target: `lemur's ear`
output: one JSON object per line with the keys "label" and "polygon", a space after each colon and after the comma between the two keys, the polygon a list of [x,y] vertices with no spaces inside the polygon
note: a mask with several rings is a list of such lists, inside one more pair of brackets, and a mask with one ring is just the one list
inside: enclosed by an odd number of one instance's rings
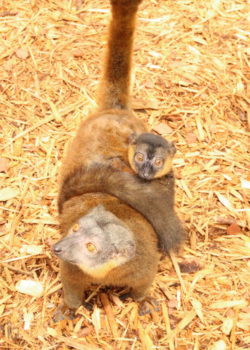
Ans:
{"label": "lemur's ear", "polygon": [[175,142],[169,142],[170,144],[170,150],[172,155],[174,156],[176,152],[176,147],[174,143]]}
{"label": "lemur's ear", "polygon": [[134,132],[130,135],[129,134],[128,140],[129,144],[135,144],[135,142],[137,138],[138,135]]}

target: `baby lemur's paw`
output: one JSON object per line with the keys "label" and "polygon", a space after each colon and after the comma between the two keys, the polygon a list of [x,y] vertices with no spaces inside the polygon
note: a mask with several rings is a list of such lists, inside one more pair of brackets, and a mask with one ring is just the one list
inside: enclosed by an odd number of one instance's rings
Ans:
{"label": "baby lemur's paw", "polygon": [[83,302],[83,306],[89,311],[93,311],[93,304],[92,304],[89,302]]}
{"label": "baby lemur's paw", "polygon": [[119,296],[120,300],[124,301],[129,298],[133,298],[131,296],[131,292],[127,292],[125,293],[124,293]]}

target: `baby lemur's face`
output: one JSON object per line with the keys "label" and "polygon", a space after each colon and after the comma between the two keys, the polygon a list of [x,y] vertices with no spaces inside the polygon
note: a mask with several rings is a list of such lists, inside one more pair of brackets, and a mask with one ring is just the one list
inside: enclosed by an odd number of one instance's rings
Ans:
{"label": "baby lemur's face", "polygon": [[135,243],[133,234],[116,216],[100,205],[93,209],[86,215],[80,218],[71,228],[66,236],[54,245],[53,251],[60,259],[76,265],[85,272],[94,277],[103,277],[112,269],[126,262],[135,256]]}
{"label": "baby lemur's face", "polygon": [[134,171],[142,178],[146,180],[150,180],[161,177],[165,175],[171,170],[172,166],[172,162],[174,155],[176,151],[175,147],[173,143],[166,140],[160,136],[149,133],[143,133],[136,138],[129,146],[129,158],[130,164]]}

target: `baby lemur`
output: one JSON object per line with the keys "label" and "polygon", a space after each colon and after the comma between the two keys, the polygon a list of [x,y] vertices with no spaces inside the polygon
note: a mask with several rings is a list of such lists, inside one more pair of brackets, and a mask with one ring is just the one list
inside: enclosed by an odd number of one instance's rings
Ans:
{"label": "baby lemur", "polygon": [[[178,248],[184,238],[184,231],[179,219],[174,210],[174,178],[171,171],[160,179],[146,181],[130,171],[128,156],[129,138],[132,134],[142,135],[148,131],[143,123],[135,117],[130,108],[129,94],[132,48],[136,14],[140,0],[111,0],[112,10],[112,18],[110,26],[108,47],[98,101],[99,110],[82,121],[75,137],[69,146],[62,166],[60,190],[58,202],[62,232],[65,238],[55,246],[54,251],[61,259],[61,276],[63,285],[65,302],[68,307],[74,309],[81,304],[83,291],[92,283],[100,283],[131,287],[132,298],[142,299],[146,294],[156,273],[159,259],[158,243],[163,253]],[[122,234],[125,240],[120,240]],[[156,172],[154,168],[151,174]]]}
{"label": "baby lemur", "polygon": [[142,179],[149,180],[162,177],[166,175],[171,171],[172,167],[172,161],[174,156],[176,152],[176,149],[173,142],[169,142],[162,137],[151,133],[143,133],[139,135],[131,135],[130,140],[128,151],[128,159],[131,167]]}

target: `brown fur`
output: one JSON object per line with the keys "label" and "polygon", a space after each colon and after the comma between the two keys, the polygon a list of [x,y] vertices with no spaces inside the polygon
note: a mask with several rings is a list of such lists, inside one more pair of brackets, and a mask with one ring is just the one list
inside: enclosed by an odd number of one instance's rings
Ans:
{"label": "brown fur", "polygon": [[143,124],[138,120],[129,111],[111,110],[107,112],[99,112],[92,115],[82,122],[75,137],[70,144],[65,158],[63,163],[62,172],[62,179],[64,179],[73,172],[80,166],[84,166],[89,167],[97,163],[100,163],[106,165],[112,164],[113,158],[119,158],[128,163],[127,157],[128,149],[128,139],[130,134],[135,130],[139,133],[145,131]]}
{"label": "brown fur", "polygon": [[100,110],[105,110],[110,108],[119,109],[128,109],[130,106],[130,99],[129,95],[130,91],[130,76],[133,47],[133,43],[136,21],[136,15],[138,6],[143,0],[111,0],[112,10],[112,18],[109,29],[108,49],[106,55],[103,78],[100,85],[99,102]]}

